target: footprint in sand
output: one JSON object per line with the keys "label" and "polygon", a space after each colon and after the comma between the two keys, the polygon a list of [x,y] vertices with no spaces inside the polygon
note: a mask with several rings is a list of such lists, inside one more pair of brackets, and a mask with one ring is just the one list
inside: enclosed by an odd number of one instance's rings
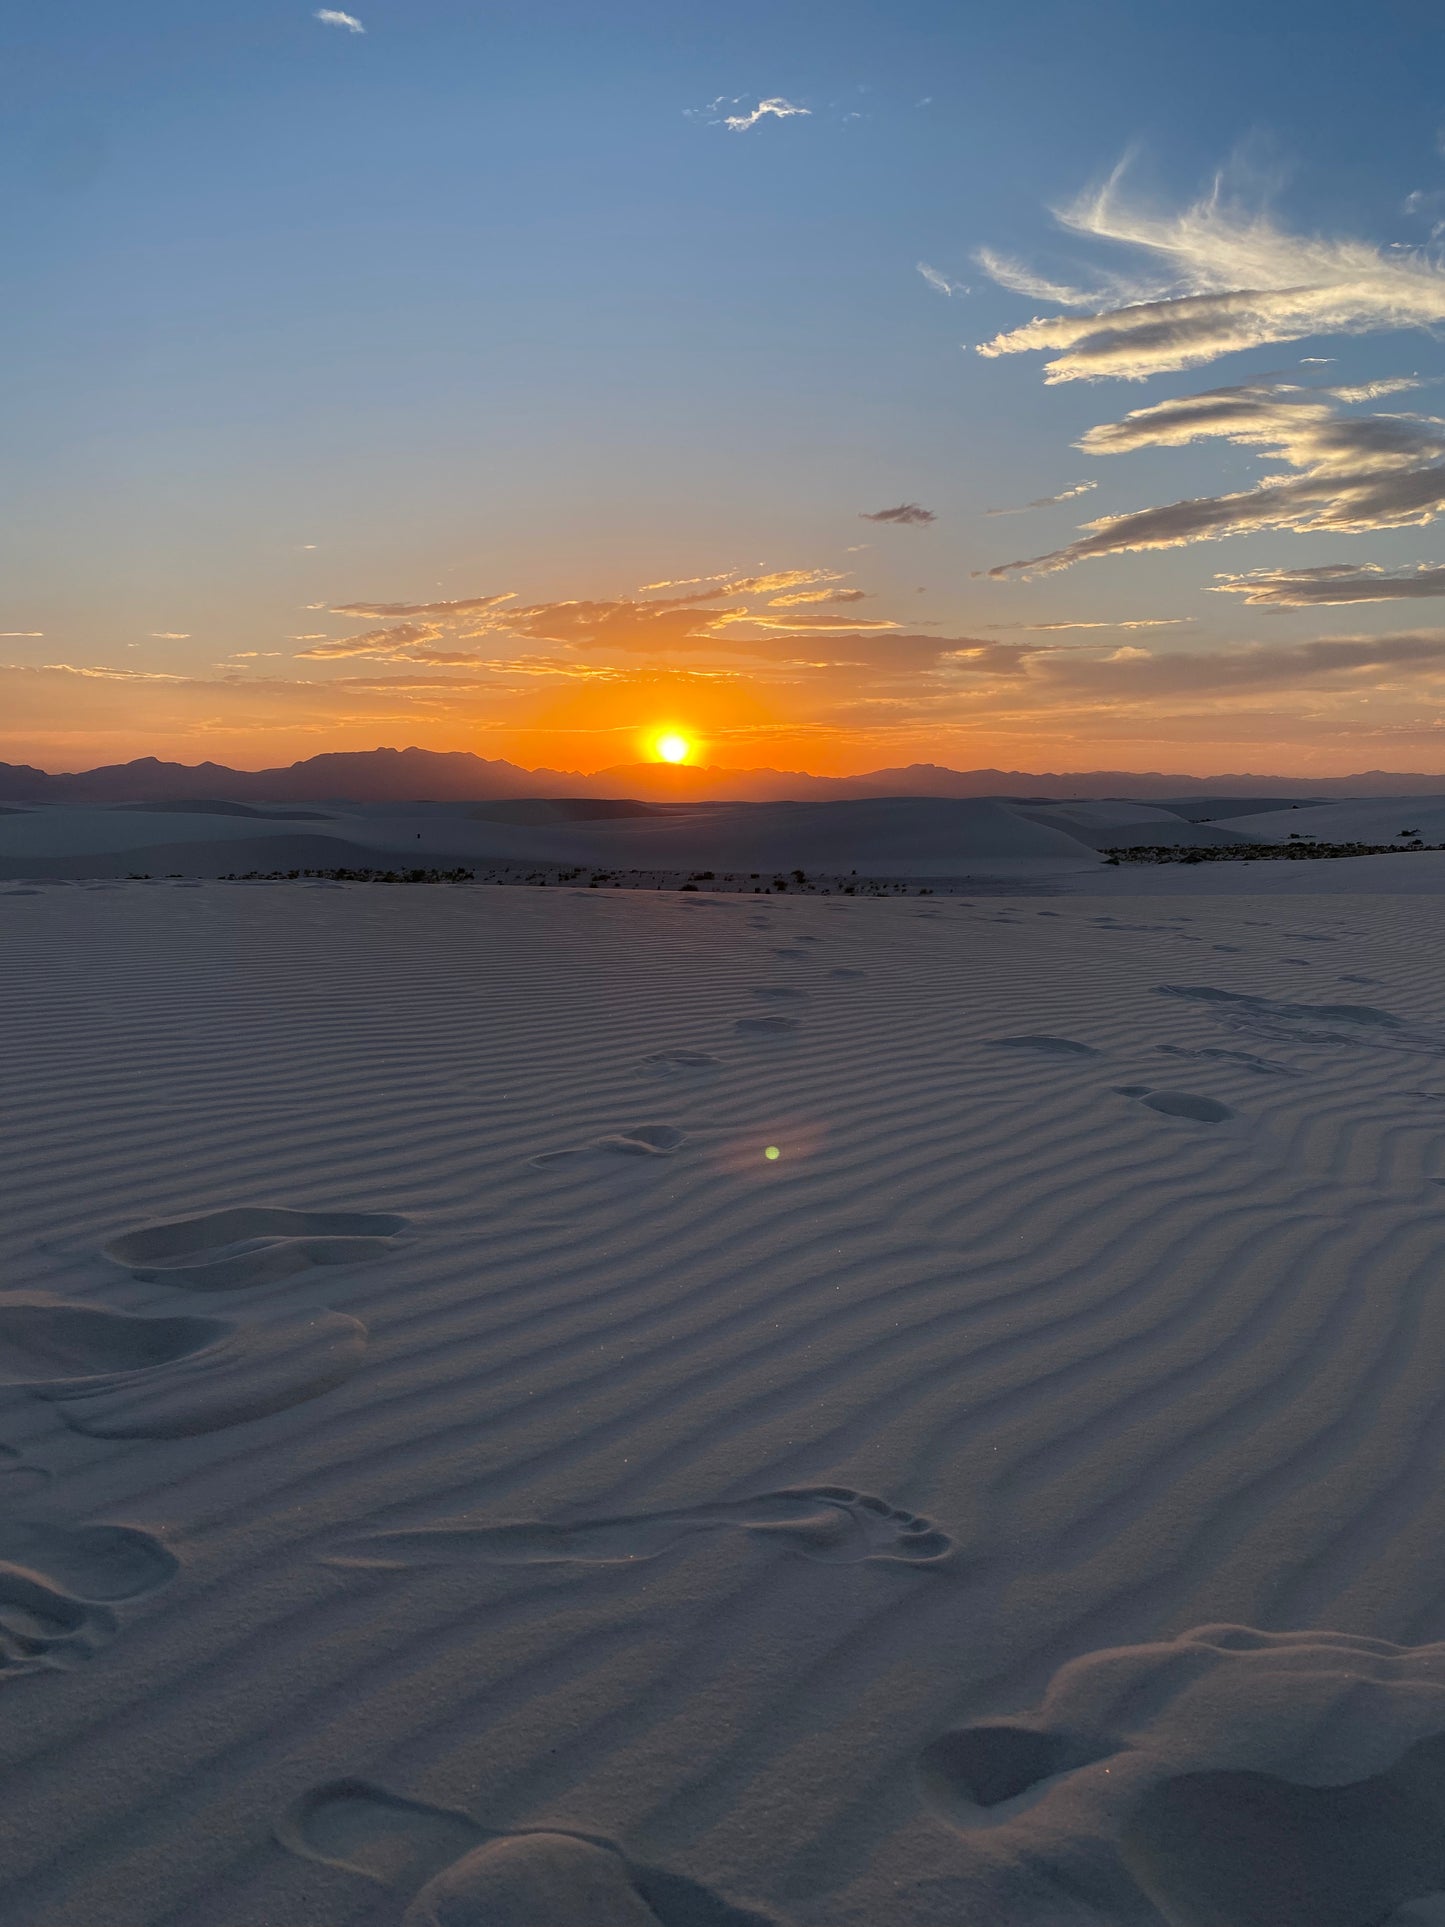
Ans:
{"label": "footprint in sand", "polygon": [[795,948],[783,947],[773,947],[771,954],[776,957],[788,960],[809,960],[809,953]]}
{"label": "footprint in sand", "polygon": [[351,1375],[361,1362],[369,1334],[361,1321],[333,1311],[299,1313],[255,1323],[199,1316],[147,1317],[60,1300],[45,1294],[0,1294],[0,1387],[21,1388],[54,1405],[70,1427],[100,1437],[175,1437],[207,1432],[275,1412],[318,1395]]}
{"label": "footprint in sand", "polygon": [[643,1068],[652,1074],[661,1076],[694,1075],[721,1068],[721,1060],[705,1052],[688,1050],[656,1051],[642,1060]]}
{"label": "footprint in sand", "polygon": [[282,1817],[275,1830],[280,1844],[296,1855],[360,1875],[401,1894],[414,1895],[402,1916],[401,1927],[782,1927],[776,1917],[734,1905],[686,1877],[630,1860],[614,1843],[602,1837],[554,1829],[500,1833],[480,1825],[464,1813],[416,1802],[360,1779],[341,1779],[311,1789]]}
{"label": "footprint in sand", "polygon": [[952,1550],[952,1540],[928,1519],[891,1507],[884,1500],[844,1487],[785,1489],[744,1500],[560,1525],[531,1521],[485,1527],[464,1519],[442,1520],[416,1529],[370,1534],[351,1542],[328,1563],[385,1568],[464,1562],[515,1564],[627,1564],[654,1558],[691,1535],[719,1530],[741,1531],[761,1543],[830,1564],[882,1560],[914,1564],[939,1562]]}
{"label": "footprint in sand", "polygon": [[75,1527],[10,1519],[0,1526],[0,1678],[46,1669],[64,1669],[83,1662],[113,1635],[119,1625],[109,1603],[138,1598],[167,1584],[177,1571],[177,1561],[155,1538],[132,1528],[108,1526]]}
{"label": "footprint in sand", "polygon": [[35,1491],[49,1483],[52,1476],[48,1469],[33,1463],[17,1448],[0,1444],[0,1503],[6,1503],[24,1493]]}
{"label": "footprint in sand", "polygon": [[988,1040],[991,1047],[1024,1050],[1048,1056],[1081,1058],[1099,1055],[1095,1048],[1076,1040],[1045,1034],[1024,1034]]}
{"label": "footprint in sand", "polygon": [[406,1229],[409,1221],[396,1213],[306,1212],[273,1207],[241,1206],[184,1219],[154,1223],[120,1235],[103,1247],[107,1256],[127,1267],[135,1278],[193,1289],[222,1290],[270,1283],[315,1266],[362,1263],[386,1256],[396,1248],[396,1235]]}
{"label": "footprint in sand", "polygon": [[1114,1087],[1117,1094],[1139,1099],[1148,1108],[1162,1115],[1203,1123],[1219,1123],[1234,1117],[1236,1113],[1228,1106],[1216,1100],[1196,1094],[1174,1090],[1156,1090],[1143,1084]]}
{"label": "footprint in sand", "polygon": [[1154,1644],[1088,1654],[1058,1671],[1038,1708],[1015,1719],[986,1721],[939,1736],[921,1755],[917,1774],[926,1803],[943,1823],[965,1831],[998,1871],[1015,1867],[1029,1890],[1087,1894],[1089,1920],[1166,1921],[1175,1927],[1421,1927],[1445,1914],[1445,1646],[1411,1648],[1327,1631],[1269,1632],[1216,1624]]}
{"label": "footprint in sand", "polygon": [[752,995],[761,999],[776,1001],[805,1001],[809,994],[805,989],[791,985],[769,985],[750,986]]}
{"label": "footprint in sand", "polygon": [[1409,1025],[1401,1018],[1377,1007],[1353,1003],[1298,1004],[1201,985],[1160,984],[1153,986],[1154,994],[1204,1006],[1215,1019],[1231,1029],[1267,1039],[1326,1046],[1346,1045],[1434,1055],[1445,1055],[1445,1035]]}
{"label": "footprint in sand", "polygon": [[800,1021],[796,1018],[785,1016],[768,1016],[737,1019],[735,1029],[744,1035],[763,1037],[781,1037],[799,1032],[801,1028]]}
{"label": "footprint in sand", "polygon": [[670,1157],[686,1140],[686,1133],[676,1127],[665,1125],[639,1125],[629,1131],[601,1136],[588,1145],[543,1153],[529,1160],[536,1169],[585,1163],[616,1156],[644,1159]]}
{"label": "footprint in sand", "polygon": [[830,978],[838,980],[862,980],[867,974],[861,969],[850,967],[836,967],[828,973]]}

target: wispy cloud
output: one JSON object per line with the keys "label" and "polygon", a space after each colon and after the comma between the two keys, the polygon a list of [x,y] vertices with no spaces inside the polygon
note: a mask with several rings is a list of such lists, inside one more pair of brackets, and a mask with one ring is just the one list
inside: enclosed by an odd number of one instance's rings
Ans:
{"label": "wispy cloud", "polygon": [[916,269],[929,286],[945,296],[964,295],[970,293],[970,288],[960,281],[954,280],[926,262],[920,260],[916,265]]}
{"label": "wispy cloud", "polygon": [[1193,621],[1193,617],[1177,617],[1106,621],[1088,620],[1041,623],[1008,623],[991,626],[1000,628],[1042,633],[1081,630],[1124,630],[1128,631],[1170,627],[1185,626]]}
{"label": "wispy cloud", "polygon": [[333,614],[381,619],[408,617],[449,618],[467,616],[491,609],[512,599],[512,591],[502,594],[427,603],[356,602],[330,606]]}
{"label": "wispy cloud", "polygon": [[46,632],[0,632],[0,638],[7,639],[43,639]]}
{"label": "wispy cloud", "polygon": [[[734,132],[747,132],[767,118],[782,120],[794,117],[809,117],[812,110],[782,97],[756,98],[751,96],[723,97],[716,98],[703,110],[688,110],[691,117],[701,119],[710,125],[721,125]],[[750,99],[755,101],[750,108],[745,103]],[[742,110],[729,113],[729,108]]]}
{"label": "wispy cloud", "polygon": [[719,589],[709,592],[709,596],[751,593],[771,593],[841,579],[836,571],[816,569],[767,572],[753,577],[729,578]]}
{"label": "wispy cloud", "polygon": [[432,643],[442,633],[439,625],[432,623],[401,623],[364,632],[348,637],[315,641],[312,646],[297,652],[301,658],[319,660],[362,658],[401,660],[416,660],[417,647]]}
{"label": "wispy cloud", "polygon": [[907,502],[875,512],[860,512],[860,519],[866,519],[872,522],[906,526],[923,526],[935,522],[937,518],[935,513],[915,503]]}
{"label": "wispy cloud", "polygon": [[[682,595],[568,600],[517,606],[511,593],[420,603],[359,600],[331,606],[334,614],[373,619],[381,625],[346,636],[304,635],[292,639],[309,645],[297,651],[299,658],[323,661],[364,660],[480,667],[484,659],[475,651],[458,651],[453,644],[499,636],[577,649],[613,648],[622,652],[655,654],[710,647],[726,653],[739,647],[731,632],[735,625],[778,627],[781,619],[766,612],[799,602],[852,602],[863,598],[864,591],[837,588],[841,573],[829,568],[778,569],[748,576],[729,574],[667,585],[691,590]],[[789,627],[805,623],[862,629],[894,626],[822,615],[787,619]],[[764,611],[754,613],[758,599],[766,599]]]}
{"label": "wispy cloud", "polygon": [[1380,565],[1344,563],[1292,570],[1262,569],[1238,575],[1223,576],[1213,585],[1216,592],[1241,595],[1248,606],[1292,608],[1445,597],[1445,566],[1421,563],[1407,569],[1387,570]]}
{"label": "wispy cloud", "polygon": [[1130,379],[1203,365],[1235,350],[1322,334],[1360,335],[1386,329],[1431,326],[1445,319],[1445,268],[1434,258],[1413,251],[1387,251],[1355,239],[1292,235],[1263,213],[1230,198],[1221,177],[1208,195],[1178,213],[1154,214],[1125,199],[1120,169],[1098,190],[1057,213],[1058,220],[1071,233],[1133,247],[1156,264],[1137,281],[1082,291],[1044,281],[1006,258],[984,251],[979,263],[1002,286],[1065,306],[1093,309],[1088,315],[1041,317],[978,346],[987,357],[1038,351],[1058,351],[1045,368],[1050,383],[1105,376]]}
{"label": "wispy cloud", "polygon": [[1100,309],[1112,304],[1118,305],[1138,293],[1137,286],[1116,279],[1105,279],[1093,288],[1083,289],[1042,276],[1015,259],[985,246],[975,251],[974,260],[995,283],[1009,291],[1059,306]]}
{"label": "wispy cloud", "polygon": [[1413,415],[1342,416],[1330,393],[1283,384],[1261,381],[1151,405],[1088,431],[1077,445],[1091,455],[1116,454],[1145,448],[1180,447],[1205,438],[1222,439],[1280,459],[1286,472],[1267,475],[1256,487],[1220,496],[1190,499],[1089,522],[1080,538],[1062,549],[989,569],[989,576],[1052,572],[1086,559],[1132,551],[1171,548],[1227,536],[1269,530],[1361,532],[1429,523],[1445,508],[1445,422]]}
{"label": "wispy cloud", "polygon": [[151,632],[151,639],[160,640],[183,640],[190,639],[190,632]]}
{"label": "wispy cloud", "polygon": [[135,671],[107,666],[82,666],[63,663],[41,665],[45,673],[59,673],[83,679],[135,683],[179,683],[188,679],[178,675],[159,672]]}
{"label": "wispy cloud", "polygon": [[315,11],[314,18],[323,24],[340,28],[353,34],[362,34],[366,31],[360,20],[342,11],[328,8],[322,8]]}
{"label": "wispy cloud", "polygon": [[829,603],[852,603],[866,599],[867,592],[858,588],[818,589],[802,590],[775,596],[770,599],[769,607],[788,607],[808,604]]}
{"label": "wispy cloud", "polygon": [[716,574],[692,578],[666,579],[639,586],[637,593],[642,594],[662,590],[683,587],[695,587],[707,584],[727,582],[733,578],[735,571],[725,571]]}
{"label": "wispy cloud", "polygon": [[1340,683],[1368,688],[1370,676],[1424,678],[1434,683],[1445,671],[1445,631],[1436,630],[1381,637],[1322,638],[1285,645],[1250,644],[1241,648],[1121,657],[1117,652],[1107,658],[1063,655],[1044,659],[1039,666],[1043,679],[1056,686],[1087,688],[1097,696],[1135,699],[1157,696],[1203,695],[1213,699],[1256,690],[1321,688]]}
{"label": "wispy cloud", "polygon": [[1016,507],[990,509],[985,512],[991,516],[1011,515],[1054,506],[1074,499],[1098,487],[1097,480],[1086,480],[1051,496],[1037,499]]}

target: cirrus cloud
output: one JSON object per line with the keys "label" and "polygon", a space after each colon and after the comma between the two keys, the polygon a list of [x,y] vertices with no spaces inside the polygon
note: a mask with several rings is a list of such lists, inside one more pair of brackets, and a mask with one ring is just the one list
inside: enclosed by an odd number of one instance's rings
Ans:
{"label": "cirrus cloud", "polygon": [[1445,319],[1445,268],[1433,257],[1414,251],[1386,251],[1358,239],[1293,235],[1265,214],[1228,197],[1222,176],[1207,195],[1177,213],[1156,214],[1128,201],[1121,189],[1122,166],[1099,190],[1056,212],[1056,218],[1070,233],[1132,247],[1153,264],[1136,279],[1082,290],[1047,282],[1000,255],[982,251],[978,262],[1000,285],[1062,306],[1092,309],[1088,314],[1039,317],[977,346],[986,358],[1053,350],[1044,372],[1048,383],[1108,377],[1139,380],[1158,373],[1197,367],[1242,349],[1325,334],[1361,335],[1389,329],[1430,328]]}
{"label": "cirrus cloud", "polygon": [[1267,475],[1256,487],[1219,496],[1193,498],[1088,522],[1078,540],[1058,550],[996,566],[986,572],[991,577],[1054,572],[1082,560],[1135,551],[1173,548],[1227,536],[1274,530],[1356,533],[1427,524],[1445,509],[1445,421],[1408,414],[1342,415],[1330,393],[1277,382],[1256,382],[1155,404],[1087,431],[1077,445],[1090,454],[1119,454],[1147,448],[1180,447],[1211,437],[1256,449],[1283,462],[1284,472]]}
{"label": "cirrus cloud", "polygon": [[1017,507],[991,508],[985,512],[990,516],[1001,516],[1023,513],[1064,503],[1093,490],[1100,484],[1095,480],[1086,480],[1049,497],[1037,498]]}
{"label": "cirrus cloud", "polygon": [[1222,576],[1213,586],[1215,592],[1240,595],[1248,607],[1295,608],[1445,597],[1445,566],[1422,563],[1406,569],[1388,570],[1379,565],[1343,563],[1291,570],[1262,569],[1239,575]]}

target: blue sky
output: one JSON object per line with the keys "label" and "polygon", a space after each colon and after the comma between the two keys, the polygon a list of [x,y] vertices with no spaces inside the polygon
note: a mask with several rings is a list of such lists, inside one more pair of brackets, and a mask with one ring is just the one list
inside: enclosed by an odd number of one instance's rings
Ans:
{"label": "blue sky", "polygon": [[[715,762],[856,770],[915,759],[1017,767],[1436,768],[1445,588],[1416,568],[1445,558],[1434,532],[1445,294],[1432,231],[1445,217],[1438,22],[1424,5],[1017,8],[877,4],[686,6],[363,4],[352,28],[303,5],[105,7],[57,0],[0,38],[4,242],[15,291],[6,320],[5,436],[0,755],[56,768],[144,752],[260,764],[330,748],[413,741],[583,770],[633,758],[656,727],[682,727]],[[1285,523],[1261,505],[1142,525],[1117,519],[1252,492],[1266,475],[1304,483]],[[1169,350],[1108,316],[1146,305]],[[1229,389],[1186,419],[1137,413]],[[1035,316],[1082,348],[1019,337]],[[915,502],[933,521],[861,520]]]}

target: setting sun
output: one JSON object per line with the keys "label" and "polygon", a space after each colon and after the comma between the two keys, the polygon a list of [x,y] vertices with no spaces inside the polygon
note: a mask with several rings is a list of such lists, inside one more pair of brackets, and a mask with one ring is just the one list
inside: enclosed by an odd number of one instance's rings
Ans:
{"label": "setting sun", "polygon": [[692,745],[686,737],[676,733],[666,733],[658,738],[655,746],[658,757],[663,761],[674,764],[686,762]]}

